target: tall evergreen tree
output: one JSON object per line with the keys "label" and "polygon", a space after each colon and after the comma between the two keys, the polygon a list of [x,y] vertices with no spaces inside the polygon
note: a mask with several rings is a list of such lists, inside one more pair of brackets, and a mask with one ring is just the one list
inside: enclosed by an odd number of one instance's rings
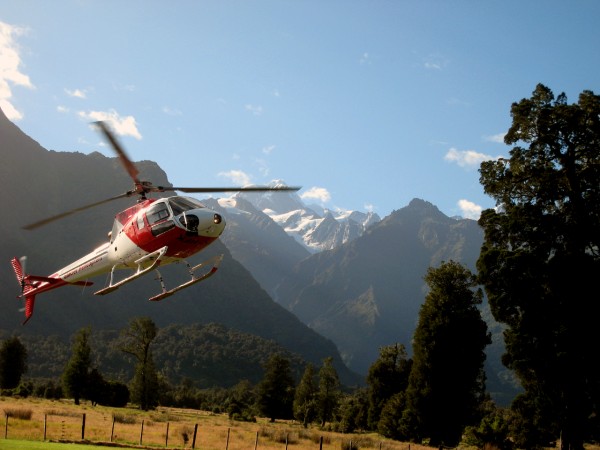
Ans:
{"label": "tall evergreen tree", "polygon": [[0,347],[0,389],[11,389],[15,388],[19,385],[21,378],[27,369],[27,351],[25,347],[21,342],[17,336],[5,340]]}
{"label": "tall evergreen tree", "polygon": [[121,332],[120,342],[119,346],[120,350],[134,358],[136,362],[135,372],[131,387],[131,398],[132,402],[137,403],[142,410],[147,410],[153,408],[157,405],[159,396],[159,382],[150,347],[158,332],[158,330],[154,322],[148,316],[131,320],[128,327]]}
{"label": "tall evergreen tree", "polygon": [[407,387],[412,361],[407,355],[406,348],[401,344],[394,344],[396,345],[387,346],[380,348],[379,358],[370,366],[367,377],[367,383],[369,387],[369,399],[368,422],[369,428],[373,430],[377,429],[382,409],[387,401],[396,393],[404,391]]}
{"label": "tall evergreen tree", "polygon": [[313,363],[308,363],[299,384],[296,389],[293,406],[294,413],[294,417],[303,424],[305,428],[316,418],[317,404],[317,395],[316,372]]}
{"label": "tall evergreen tree", "polygon": [[87,392],[88,376],[91,365],[91,351],[90,342],[91,329],[88,327],[79,330],[74,337],[72,348],[72,355],[66,366],[62,376],[64,392],[73,398],[76,405],[80,405],[80,399],[85,397]]}
{"label": "tall evergreen tree", "polygon": [[293,415],[294,388],[295,384],[290,367],[290,361],[284,357],[278,354],[272,354],[265,366],[265,371],[264,376],[258,387],[258,405],[261,412],[273,422],[277,419],[291,419]]}
{"label": "tall evergreen tree", "polygon": [[482,162],[480,181],[486,193],[495,199],[497,208],[484,211],[479,221],[484,230],[484,241],[477,265],[481,282],[485,285],[494,319],[507,325],[503,363],[517,374],[526,393],[514,404],[516,412],[524,412],[522,436],[527,436],[524,445],[528,447],[543,445],[560,437],[563,448],[580,449],[593,430],[595,418],[600,417],[600,361],[595,350],[600,346],[600,335],[597,331],[596,303],[593,297],[600,268],[600,97],[587,90],[580,94],[578,103],[569,105],[564,93],[555,98],[550,89],[539,83],[531,97],[511,106],[512,124],[505,137],[505,143],[514,146],[510,151],[510,159]]}
{"label": "tall evergreen tree", "polygon": [[454,446],[459,443],[464,426],[474,424],[477,419],[476,413],[485,393],[485,377],[483,367],[485,359],[484,349],[492,341],[477,306],[482,302],[482,292],[477,288],[476,276],[457,262],[443,262],[439,268],[429,268],[424,278],[430,289],[419,313],[419,321],[414,335],[413,352],[413,363],[406,393],[406,406],[401,422],[401,427],[411,439],[419,441],[428,438],[433,446],[443,445]]}
{"label": "tall evergreen tree", "polygon": [[338,406],[341,393],[340,388],[340,383],[338,375],[333,365],[333,357],[328,357],[323,360],[323,364],[320,369],[318,375],[319,380],[318,401],[318,416],[322,426],[333,420],[335,411]]}

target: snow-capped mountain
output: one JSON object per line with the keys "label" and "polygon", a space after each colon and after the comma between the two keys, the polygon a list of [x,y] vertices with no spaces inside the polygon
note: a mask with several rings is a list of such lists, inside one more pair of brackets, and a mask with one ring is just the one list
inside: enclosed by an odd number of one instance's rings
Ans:
{"label": "snow-capped mountain", "polygon": [[[268,216],[298,242],[304,246],[309,252],[314,253],[335,248],[362,235],[367,228],[381,219],[376,213],[341,210],[333,211],[313,205],[306,205],[297,193],[290,192],[269,192],[263,193],[241,192],[232,197],[245,200]],[[271,186],[286,185],[282,181],[277,180],[270,183]]]}

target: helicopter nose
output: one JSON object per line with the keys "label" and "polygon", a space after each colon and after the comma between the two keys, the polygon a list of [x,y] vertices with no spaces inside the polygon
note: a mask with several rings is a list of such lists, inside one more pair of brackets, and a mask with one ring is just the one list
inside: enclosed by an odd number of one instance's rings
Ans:
{"label": "helicopter nose", "polygon": [[221,235],[225,227],[225,221],[223,217],[217,213],[204,210],[202,216],[204,216],[200,219],[200,223],[198,227],[198,235],[208,237],[217,237]]}

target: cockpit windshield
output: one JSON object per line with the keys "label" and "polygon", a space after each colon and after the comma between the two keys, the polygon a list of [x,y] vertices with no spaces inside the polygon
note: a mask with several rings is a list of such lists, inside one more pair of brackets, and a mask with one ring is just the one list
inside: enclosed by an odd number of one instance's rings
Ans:
{"label": "cockpit windshield", "polygon": [[195,199],[188,197],[179,197],[173,197],[168,199],[171,208],[175,216],[179,215],[186,211],[203,208],[205,207],[202,203]]}

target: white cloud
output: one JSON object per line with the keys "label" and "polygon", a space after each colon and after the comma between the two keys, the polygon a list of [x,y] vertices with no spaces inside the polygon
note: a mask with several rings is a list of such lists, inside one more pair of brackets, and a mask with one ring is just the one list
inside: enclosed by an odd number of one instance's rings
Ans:
{"label": "white cloud", "polygon": [[98,121],[105,121],[109,123],[112,129],[117,135],[124,136],[131,136],[141,141],[142,137],[137,127],[136,119],[132,116],[127,116],[121,117],[114,109],[107,111],[91,111],[87,112],[81,111],[77,114],[81,117],[87,120]]}
{"label": "white cloud", "polygon": [[359,63],[362,65],[368,65],[371,63],[369,58],[369,54],[368,52],[364,52],[361,56],[359,60]]}
{"label": "white cloud", "polygon": [[506,134],[507,133],[500,133],[494,135],[484,136],[484,140],[489,142],[500,143],[504,143],[504,138]]}
{"label": "white cloud", "polygon": [[445,161],[453,162],[457,164],[461,167],[469,168],[473,168],[477,167],[484,161],[492,160],[500,158],[500,156],[495,157],[474,151],[475,150],[458,150],[455,148],[450,148],[444,157]]}
{"label": "white cloud", "polygon": [[12,96],[12,86],[22,86],[31,89],[35,88],[31,82],[29,76],[21,72],[19,68],[22,63],[18,47],[13,37],[18,37],[27,33],[27,29],[0,22],[0,107],[8,118],[15,121],[22,119],[23,115],[12,103],[10,100]]}
{"label": "white cloud", "polygon": [[83,99],[87,98],[86,97],[86,93],[85,90],[78,89],[70,90],[65,88],[65,91],[69,96],[78,98]]}
{"label": "white cloud", "polygon": [[482,207],[472,202],[465,199],[460,199],[457,204],[461,211],[461,215],[466,218],[471,219],[477,220],[480,216],[482,211]]}
{"label": "white cloud", "polygon": [[438,54],[431,54],[423,59],[423,64],[426,69],[435,70],[441,70],[448,65],[448,60],[442,56]]}
{"label": "white cloud", "polygon": [[173,116],[181,116],[182,114],[183,113],[179,110],[168,106],[164,106],[162,109],[163,112],[168,115]]}
{"label": "white cloud", "polygon": [[218,176],[226,178],[230,180],[237,185],[243,186],[247,186],[251,184],[251,177],[243,171],[239,170],[232,170],[225,172],[218,172]]}
{"label": "white cloud", "polygon": [[312,187],[299,196],[304,200],[306,199],[311,200],[317,200],[323,203],[327,202],[331,200],[331,196],[329,192],[326,188],[318,187]]}
{"label": "white cloud", "polygon": [[258,116],[262,115],[263,111],[263,110],[262,106],[258,105],[246,104],[245,107],[245,109],[253,114],[253,115]]}
{"label": "white cloud", "polygon": [[275,145],[270,145],[262,148],[262,153],[267,155],[271,154],[274,149],[275,149]]}
{"label": "white cloud", "polygon": [[269,166],[266,160],[258,158],[259,159],[255,159],[254,163],[258,168],[259,171],[263,177],[269,176],[270,170]]}

